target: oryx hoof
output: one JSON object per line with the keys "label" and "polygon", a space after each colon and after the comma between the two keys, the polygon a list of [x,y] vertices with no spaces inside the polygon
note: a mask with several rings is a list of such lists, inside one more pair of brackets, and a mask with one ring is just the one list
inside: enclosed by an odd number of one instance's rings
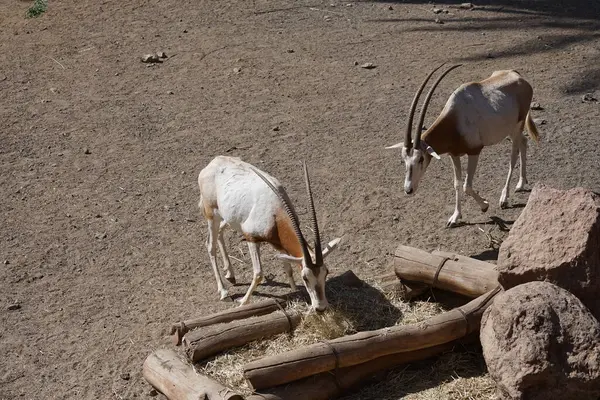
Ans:
{"label": "oryx hoof", "polygon": [[452,228],[456,227],[460,225],[460,221],[462,217],[461,213],[457,212],[455,212],[449,219],[446,225],[446,228]]}
{"label": "oryx hoof", "polygon": [[489,207],[489,203],[485,202],[485,204],[481,207],[481,211],[484,213],[486,213],[488,211]]}
{"label": "oryx hoof", "polygon": [[235,302],[238,303],[238,306],[243,306],[249,303],[248,299],[242,298],[238,299],[236,299]]}
{"label": "oryx hoof", "polygon": [[225,290],[220,293],[220,301],[227,302],[232,302],[233,300],[233,298],[228,294],[229,293]]}
{"label": "oryx hoof", "polygon": [[501,209],[505,209],[509,208],[509,204],[508,201],[504,201],[500,202],[500,207]]}

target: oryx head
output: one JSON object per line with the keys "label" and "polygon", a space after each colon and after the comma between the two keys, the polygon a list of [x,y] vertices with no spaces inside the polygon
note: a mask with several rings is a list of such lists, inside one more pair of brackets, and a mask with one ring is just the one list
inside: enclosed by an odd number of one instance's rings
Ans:
{"label": "oryx head", "polygon": [[414,144],[412,138],[412,131],[413,119],[420,96],[431,76],[440,68],[445,64],[441,64],[430,73],[424,80],[414,96],[410,109],[406,128],[404,141],[385,148],[389,149],[402,148],[401,154],[406,167],[406,172],[404,186],[405,193],[410,195],[416,192],[420,181],[432,158],[440,159],[440,157],[431,146],[421,139],[422,130],[425,117],[428,106],[435,89],[444,77],[452,70],[460,66],[460,64],[451,66],[437,79],[427,94],[421,110],[416,132],[414,136]]}
{"label": "oryx head", "polygon": [[292,262],[302,264],[301,274],[302,280],[310,297],[312,306],[316,311],[321,312],[325,310],[329,306],[325,293],[325,284],[328,273],[328,269],[324,264],[324,259],[330,252],[336,248],[340,240],[339,238],[335,239],[328,243],[325,249],[322,248],[313,197],[307,167],[304,161],[303,166],[304,175],[309,201],[309,208],[312,225],[314,233],[314,251],[311,252],[307,243],[301,231],[298,217],[286,192],[276,187],[263,175],[257,170],[253,168],[254,172],[269,186],[280,199],[287,214],[290,219],[293,229],[299,241],[302,252],[302,257],[296,257],[286,254],[279,254],[279,257]]}

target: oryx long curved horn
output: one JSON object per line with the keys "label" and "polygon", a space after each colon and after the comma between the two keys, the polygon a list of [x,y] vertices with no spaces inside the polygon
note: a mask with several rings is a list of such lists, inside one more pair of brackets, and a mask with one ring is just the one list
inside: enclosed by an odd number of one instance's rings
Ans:
{"label": "oryx long curved horn", "polygon": [[286,212],[291,221],[295,233],[300,243],[304,259],[307,266],[312,266],[313,264],[311,256],[305,239],[301,231],[297,214],[294,209],[289,198],[285,192],[286,191],[281,191],[276,187],[259,171],[255,168],[251,167],[254,172],[261,178],[278,197],[281,201]]}
{"label": "oryx long curved horn", "polygon": [[421,134],[426,112],[432,96],[436,88],[443,78],[450,72],[454,69],[463,65],[461,64],[457,64],[448,68],[434,83],[427,94],[421,110],[417,127],[414,144],[415,148],[420,148]]}
{"label": "oryx long curved horn", "polygon": [[427,77],[426,77],[417,91],[414,97],[410,108],[409,115],[405,132],[404,146],[408,149],[412,148],[412,130],[413,120],[419,98],[423,91],[427,83],[433,74],[446,63],[443,63],[431,71]]}
{"label": "oryx long curved horn", "polygon": [[321,266],[323,263],[323,256],[319,231],[313,196],[307,167],[306,162],[303,161],[303,165],[304,175],[309,201],[309,206],[310,216],[314,233],[314,241],[315,263],[316,266]]}

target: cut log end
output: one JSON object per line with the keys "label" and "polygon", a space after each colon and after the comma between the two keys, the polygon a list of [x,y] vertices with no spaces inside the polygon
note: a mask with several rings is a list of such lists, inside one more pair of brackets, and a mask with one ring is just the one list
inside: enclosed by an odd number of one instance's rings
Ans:
{"label": "cut log end", "polygon": [[183,321],[182,322],[175,324],[172,325],[170,333],[172,342],[175,346],[179,346],[182,342],[182,340],[184,336],[188,331],[187,327],[186,326]]}
{"label": "cut log end", "polygon": [[181,360],[175,351],[165,349],[160,349],[150,354],[145,361],[143,365],[143,376],[150,384],[163,394],[170,400],[195,400],[199,399],[222,400],[243,400],[243,397],[236,393],[231,389],[212,379],[198,372],[190,365]]}

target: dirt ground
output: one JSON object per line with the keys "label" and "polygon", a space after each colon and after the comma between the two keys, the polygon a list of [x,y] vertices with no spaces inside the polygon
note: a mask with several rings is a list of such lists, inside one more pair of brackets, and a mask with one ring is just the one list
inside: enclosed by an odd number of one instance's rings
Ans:
{"label": "dirt ground", "polygon": [[[542,134],[541,144],[529,146],[529,180],[563,188],[579,186],[600,190],[600,103],[581,100],[587,92],[600,99],[600,3],[596,0],[554,1],[496,1],[476,4],[479,8],[466,10],[438,3],[450,13],[433,14],[432,4],[418,1],[385,2],[336,0],[228,1],[50,1],[48,12],[36,19],[24,18],[31,1],[0,1],[0,187],[2,198],[0,236],[0,399],[116,399],[149,398],[150,387],[141,376],[142,361],[155,348],[166,345],[167,325],[180,319],[232,307],[219,301],[204,243],[207,229],[198,211],[197,173],[217,154],[237,155],[280,178],[305,220],[305,198],[299,161],[309,162],[324,240],[340,236],[344,240],[328,264],[334,277],[350,268],[363,278],[385,273],[395,247],[402,243],[426,249],[438,248],[494,260],[495,254],[480,227],[501,240],[504,234],[489,220],[493,215],[511,224],[527,201],[527,193],[512,196],[513,207],[502,211],[497,203],[506,174],[510,144],[506,141],[483,152],[474,186],[492,205],[486,215],[469,199],[462,213],[467,224],[451,230],[444,226],[453,209],[452,167],[447,156],[431,166],[415,197],[402,193],[404,169],[398,152],[383,149],[401,140],[407,110],[416,87],[432,66],[444,61],[466,63],[443,80],[430,108],[429,123],[452,90],[462,82],[484,78],[496,69],[516,68],[530,81],[542,110],[532,112]],[[239,282],[248,284],[251,274],[250,261],[237,235],[229,235]],[[265,251],[266,272],[283,285],[260,286],[259,294],[284,294],[287,290],[284,269]],[[139,62],[142,55],[159,50],[170,56],[155,67]],[[401,394],[371,394],[359,398],[401,398]],[[248,285],[239,285],[231,290],[242,295]],[[373,70],[359,67],[366,61],[377,65]]]}

